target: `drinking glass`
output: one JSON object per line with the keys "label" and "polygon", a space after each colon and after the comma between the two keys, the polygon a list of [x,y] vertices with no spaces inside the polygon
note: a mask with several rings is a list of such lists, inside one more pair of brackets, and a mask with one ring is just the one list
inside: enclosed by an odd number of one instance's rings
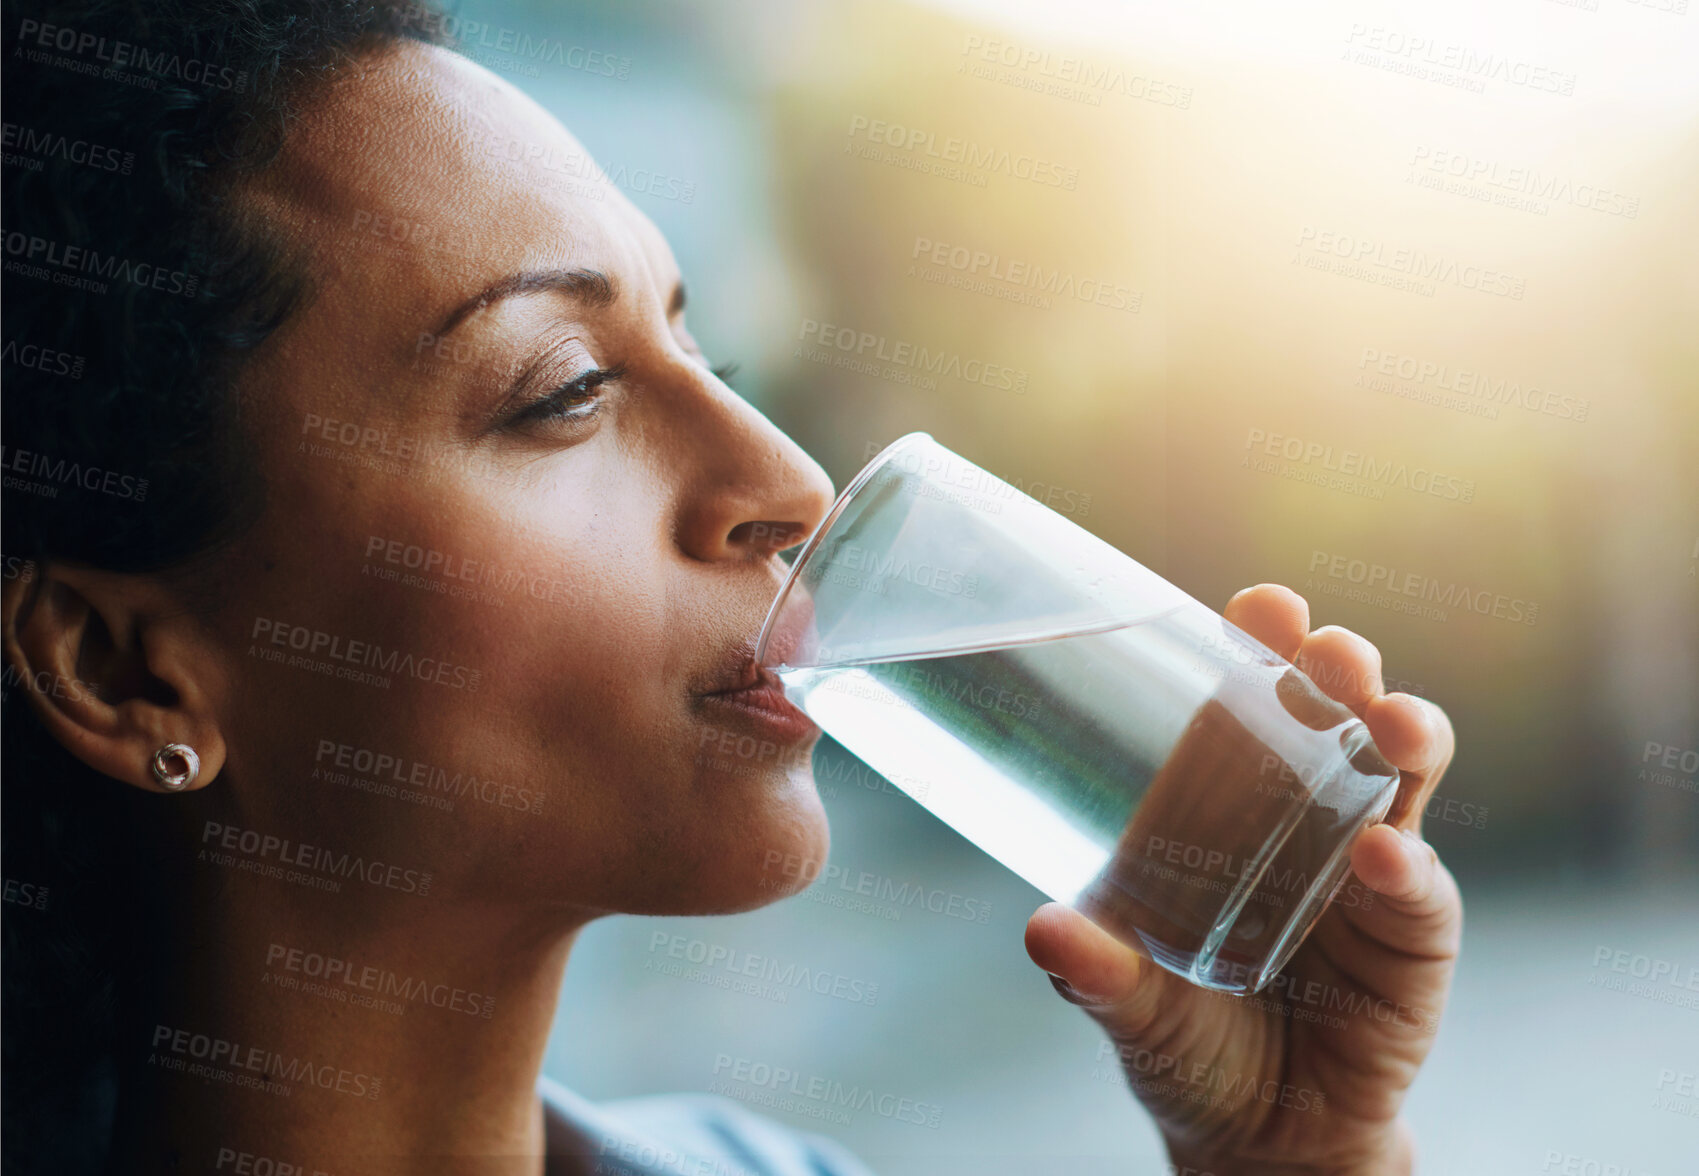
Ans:
{"label": "drinking glass", "polygon": [[1366,903],[1373,895],[1358,883],[1346,890],[1349,848],[1358,831],[1385,818],[1398,788],[1399,772],[1378,753],[1362,720],[1326,696],[1295,666],[1132,558],[920,432],[892,443],[852,480],[799,553],[763,625],[755,657],[824,731],[968,839],[1053,899],[1070,905],[1161,966],[1204,988],[1256,993],[1278,972],[1331,900]]}

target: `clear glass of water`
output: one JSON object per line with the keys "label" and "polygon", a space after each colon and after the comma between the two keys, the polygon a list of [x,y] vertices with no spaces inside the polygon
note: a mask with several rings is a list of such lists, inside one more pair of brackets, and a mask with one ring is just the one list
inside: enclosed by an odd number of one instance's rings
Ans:
{"label": "clear glass of water", "polygon": [[1330,901],[1367,901],[1367,891],[1340,894],[1349,873],[1348,849],[1359,830],[1384,818],[1398,789],[1399,773],[1379,754],[1362,722],[1281,657],[1123,553],[919,432],[889,445],[849,484],[798,556],[766,619],[755,655],[822,729],[975,844],[1055,900],[1067,903],[1161,966],[1203,987],[1235,993],[1257,992],[1278,972]]}

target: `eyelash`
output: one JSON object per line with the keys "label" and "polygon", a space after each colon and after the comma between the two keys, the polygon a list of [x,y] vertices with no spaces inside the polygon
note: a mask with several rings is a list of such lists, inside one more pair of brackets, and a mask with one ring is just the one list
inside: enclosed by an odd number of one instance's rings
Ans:
{"label": "eyelash", "polygon": [[[615,367],[591,369],[514,414],[512,423],[525,423],[561,419],[581,419],[592,414],[598,407],[594,400],[575,404],[568,401],[586,396],[602,385],[616,380],[627,374],[624,364]],[[728,383],[739,370],[739,364],[734,361],[712,368],[711,372],[717,379]]]}
{"label": "eyelash", "polygon": [[620,379],[627,372],[623,364],[610,368],[597,368],[587,371],[516,413],[512,419],[515,424],[562,419],[582,419],[593,414],[600,407],[596,400],[573,402],[589,395],[602,385]]}

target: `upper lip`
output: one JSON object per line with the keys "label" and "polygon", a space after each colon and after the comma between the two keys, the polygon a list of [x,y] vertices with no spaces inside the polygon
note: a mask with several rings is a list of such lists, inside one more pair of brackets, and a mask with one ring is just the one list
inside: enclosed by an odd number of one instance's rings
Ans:
{"label": "upper lip", "polygon": [[[755,648],[758,637],[751,635],[729,648],[699,694],[727,694],[763,685],[783,689],[777,675],[765,665],[758,665],[755,659]],[[813,614],[811,602],[798,597],[789,602],[771,636],[766,653],[768,662],[782,665],[802,646],[812,624]]]}
{"label": "upper lip", "polygon": [[717,672],[711,680],[708,688],[698,692],[705,695],[732,693],[755,686],[766,680],[777,681],[770,671],[757,665],[754,658],[755,638],[748,638],[732,648],[721,662]]}

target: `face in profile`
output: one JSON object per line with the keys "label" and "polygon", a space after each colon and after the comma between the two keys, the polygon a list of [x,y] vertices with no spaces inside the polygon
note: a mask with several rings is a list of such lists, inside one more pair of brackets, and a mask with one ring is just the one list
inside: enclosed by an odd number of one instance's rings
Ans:
{"label": "face in profile", "polygon": [[[235,198],[270,224],[312,279],[312,297],[256,354],[239,379],[243,432],[267,490],[265,513],[214,565],[222,603],[200,630],[208,705],[225,751],[220,777],[190,799],[198,838],[203,820],[431,870],[433,897],[588,912],[701,913],[749,908],[803,884],[804,876],[769,864],[823,859],[827,834],[808,764],[809,724],[717,694],[749,682],[751,644],[785,570],[776,553],[811,529],[830,504],[830,480],[794,443],[717,379],[686,326],[680,272],[661,234],[615,188],[574,165],[585,152],[553,117],[489,71],[442,49],[407,43],[382,50],[312,97],[275,163],[243,184]],[[452,813],[398,794],[435,791],[454,800]],[[444,781],[477,781],[457,795]]]}

